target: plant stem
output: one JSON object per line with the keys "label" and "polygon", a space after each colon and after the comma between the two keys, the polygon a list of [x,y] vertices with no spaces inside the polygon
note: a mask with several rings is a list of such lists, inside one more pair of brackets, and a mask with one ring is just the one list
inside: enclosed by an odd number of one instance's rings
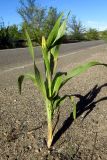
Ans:
{"label": "plant stem", "polygon": [[47,113],[47,117],[48,129],[47,141],[47,145],[49,149],[50,148],[53,140],[53,134],[52,121],[52,106],[51,101],[48,100],[46,104]]}
{"label": "plant stem", "polygon": [[48,148],[50,148],[53,140],[53,136],[52,125],[52,119],[49,123],[48,121],[48,138],[47,136],[48,139],[47,144]]}

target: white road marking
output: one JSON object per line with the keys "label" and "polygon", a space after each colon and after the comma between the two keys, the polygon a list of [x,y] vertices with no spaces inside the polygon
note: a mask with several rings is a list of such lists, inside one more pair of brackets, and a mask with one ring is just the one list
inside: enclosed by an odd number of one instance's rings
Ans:
{"label": "white road marking", "polygon": [[[95,46],[92,47],[88,47],[84,49],[81,49],[77,51],[66,54],[59,56],[59,58],[61,58],[72,55],[78,53],[79,53],[88,49],[91,49],[96,48],[103,45],[103,44]],[[0,75],[4,73],[13,71],[14,70],[23,69],[29,66],[32,66],[33,64],[34,63],[31,63],[21,66],[10,68],[1,72]],[[39,60],[41,61],[36,62],[36,64],[39,64],[43,62],[43,60]]]}
{"label": "white road marking", "polygon": [[[4,73],[14,71],[12,70],[24,69],[25,68],[33,65],[33,63],[31,63],[21,66],[10,68],[5,70],[0,73],[0,75]],[[43,61],[44,60],[39,60],[41,61],[36,62],[36,64],[42,63]]]}
{"label": "white road marking", "polygon": [[102,43],[101,45],[91,46],[93,47],[88,47],[84,49],[81,49],[77,51],[66,54],[59,56],[60,58],[64,57],[78,53],[79,53],[88,49],[91,49],[96,48],[103,45]]}

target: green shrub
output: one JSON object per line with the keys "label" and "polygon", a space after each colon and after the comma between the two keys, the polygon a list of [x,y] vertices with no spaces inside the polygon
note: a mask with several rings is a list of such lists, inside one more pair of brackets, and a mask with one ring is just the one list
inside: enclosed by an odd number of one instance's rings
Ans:
{"label": "green shrub", "polygon": [[11,25],[13,26],[4,27],[4,26],[0,28],[0,48],[3,49],[7,48],[11,48],[18,47],[16,45],[16,41],[19,40],[20,36],[20,34],[18,30],[18,27],[15,25]]}
{"label": "green shrub", "polygon": [[107,40],[107,30],[103,30],[105,31],[102,31],[101,37],[102,39]]}
{"label": "green shrub", "polygon": [[99,34],[97,30],[95,29],[90,28],[87,32],[86,31],[85,38],[88,40],[98,40],[99,38]]}
{"label": "green shrub", "polygon": [[77,20],[76,16],[73,15],[71,18],[71,20],[68,24],[69,30],[71,37],[70,36],[71,40],[73,40],[76,41],[74,40],[80,41],[84,40],[84,33],[86,29],[85,28],[80,20]]}

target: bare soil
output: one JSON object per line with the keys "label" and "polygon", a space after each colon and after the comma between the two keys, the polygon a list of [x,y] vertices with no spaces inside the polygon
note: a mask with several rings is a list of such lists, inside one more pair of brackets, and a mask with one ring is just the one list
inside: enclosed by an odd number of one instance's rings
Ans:
{"label": "bare soil", "polygon": [[[1,123],[0,132],[0,148],[1,160],[107,160],[107,68],[101,66],[97,66],[90,69],[85,73],[69,81],[62,89],[60,94],[74,94],[78,96],[75,99],[77,106],[77,119],[74,121],[72,117],[72,107],[70,101],[67,99],[64,104],[60,108],[59,115],[59,119],[57,127],[55,131],[53,145],[50,151],[46,146],[47,129],[46,114],[43,100],[39,92],[35,89],[30,81],[26,81],[23,86],[22,95],[19,95],[17,85],[13,84],[0,87],[0,119]],[[70,69],[71,67],[76,66],[81,63],[90,61],[91,60],[98,60],[102,62],[107,63],[107,48],[104,44],[102,48],[98,47],[95,52],[97,52],[84,59],[80,57],[81,61],[76,59],[79,59],[78,55],[74,58],[74,63],[66,65],[64,68],[65,71]],[[55,116],[57,117],[57,111]],[[93,51],[89,50],[88,52]]]}

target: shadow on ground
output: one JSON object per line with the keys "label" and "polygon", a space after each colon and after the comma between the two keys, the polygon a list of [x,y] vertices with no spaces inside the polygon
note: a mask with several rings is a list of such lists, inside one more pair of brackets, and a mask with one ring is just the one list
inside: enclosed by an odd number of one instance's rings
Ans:
{"label": "shadow on ground", "polygon": [[[83,96],[79,94],[75,94],[74,97],[75,95],[78,99],[79,97],[79,100],[77,104],[77,118],[86,111],[87,111],[84,117],[83,116],[83,120],[87,117],[90,112],[95,108],[98,103],[102,101],[107,100],[107,96],[105,97],[103,97],[96,101],[95,99],[99,93],[100,93],[102,88],[107,87],[107,83],[104,84],[100,86],[96,85],[84,96]],[[73,113],[71,112],[70,116],[64,121],[62,126],[55,135],[53,140],[53,144],[51,145],[54,145],[57,141],[68,128],[69,130],[69,128],[74,120],[73,117]]]}

